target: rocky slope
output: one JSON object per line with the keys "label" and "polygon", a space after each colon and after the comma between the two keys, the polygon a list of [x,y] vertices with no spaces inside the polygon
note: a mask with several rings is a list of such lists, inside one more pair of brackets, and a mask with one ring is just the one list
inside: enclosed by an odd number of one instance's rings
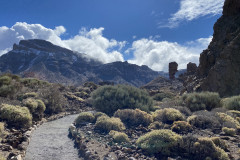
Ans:
{"label": "rocky slope", "polygon": [[208,48],[201,54],[200,59],[200,63],[197,74],[198,79],[200,79],[200,83],[194,86],[198,86],[197,90],[206,90],[210,91],[219,92],[221,96],[228,96],[240,94],[240,33],[240,0],[226,0],[223,9],[223,13],[222,17],[218,20],[214,26],[214,32],[213,39]]}
{"label": "rocky slope", "polygon": [[78,53],[72,51],[52,44],[52,43],[42,40],[35,39],[33,40],[24,40],[20,41],[19,45],[15,44],[14,43],[13,50],[4,55],[0,57],[0,72],[11,72],[15,74],[19,74],[23,75],[27,77],[34,77],[52,82],[59,83],[77,85],[81,84],[87,81],[99,82],[104,81],[111,81],[117,83],[125,83],[137,86],[140,86],[147,83],[157,77],[158,73],[152,70],[146,66],[139,66],[125,62],[115,62],[107,64],[103,64],[98,61],[90,59],[87,55]]}

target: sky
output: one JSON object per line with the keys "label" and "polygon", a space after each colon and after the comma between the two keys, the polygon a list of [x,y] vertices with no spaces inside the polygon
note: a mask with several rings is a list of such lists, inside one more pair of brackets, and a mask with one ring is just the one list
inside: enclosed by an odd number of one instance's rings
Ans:
{"label": "sky", "polygon": [[158,71],[167,71],[169,62],[176,61],[179,65],[179,69],[184,69],[189,62],[199,63],[199,56],[202,51],[207,48],[212,39],[213,31],[213,25],[221,15],[224,0],[0,0],[0,55],[3,55],[12,49],[12,45],[24,39],[42,39],[47,40],[57,45],[76,51],[80,53],[84,53],[104,63],[108,63],[116,61],[127,61],[134,64],[141,65],[147,65],[152,69]]}

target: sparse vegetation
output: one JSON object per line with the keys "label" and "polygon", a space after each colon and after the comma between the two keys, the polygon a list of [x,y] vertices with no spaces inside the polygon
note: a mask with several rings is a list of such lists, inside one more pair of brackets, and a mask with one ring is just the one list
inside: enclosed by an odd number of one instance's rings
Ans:
{"label": "sparse vegetation", "polygon": [[32,116],[29,111],[27,107],[23,107],[10,105],[6,104],[2,104],[1,106],[0,113],[0,118],[5,121],[10,126],[12,126],[18,128],[27,128],[31,126],[32,122]]}
{"label": "sparse vegetation", "polygon": [[174,154],[170,151],[175,148],[174,147],[178,146],[179,142],[180,144],[182,140],[182,137],[179,135],[175,133],[170,130],[166,130],[165,129],[161,130],[155,130],[148,133],[142,136],[137,140],[136,144],[141,148],[145,150],[150,153],[154,154],[155,153],[159,153],[163,155],[172,155]]}
{"label": "sparse vegetation", "polygon": [[172,131],[177,132],[175,133],[180,133],[185,134],[191,132],[193,129],[191,125],[187,122],[183,121],[175,121],[173,124],[172,128],[171,126]]}
{"label": "sparse vegetation", "polygon": [[156,130],[163,129],[164,125],[162,122],[160,122],[156,121],[152,123],[147,127],[150,129]]}
{"label": "sparse vegetation", "polygon": [[192,112],[202,110],[206,110],[210,111],[215,108],[220,107],[221,107],[219,94],[218,93],[210,92],[202,92],[198,93],[191,93],[183,95],[182,98],[183,103],[189,108]]}
{"label": "sparse vegetation", "polygon": [[153,102],[148,93],[144,91],[134,87],[123,85],[118,85],[116,86],[103,86],[94,91],[92,95],[93,103],[93,107],[97,109],[97,110],[105,113],[109,115],[111,115],[116,111],[119,109],[134,109],[138,108],[144,111],[150,111],[153,104]]}
{"label": "sparse vegetation", "polygon": [[234,128],[235,128],[235,129],[240,127],[240,124],[237,120],[230,116],[224,113],[216,113],[217,117],[218,115],[219,120],[223,127]]}
{"label": "sparse vegetation", "polygon": [[203,129],[205,129],[210,128],[208,129],[220,128],[221,126],[221,125],[217,119],[215,118],[217,117],[210,117],[207,115],[201,114],[203,115],[193,115],[189,117],[188,118],[187,120],[189,124],[190,124],[195,127]]}
{"label": "sparse vegetation", "polygon": [[90,123],[94,122],[95,118],[93,114],[94,113],[88,112],[81,112],[78,116],[75,121],[75,125],[78,127],[79,127],[84,124],[86,123]]}
{"label": "sparse vegetation", "polygon": [[100,130],[98,131],[107,133],[111,131],[112,130],[118,131],[122,131],[125,130],[125,126],[124,125],[119,118],[113,118],[115,117],[109,118],[105,116],[102,116],[98,118],[96,123],[95,125],[95,129]]}
{"label": "sparse vegetation", "polygon": [[126,109],[122,110],[118,110],[114,113],[114,117],[117,117],[121,119],[121,120],[126,126],[131,127],[135,127],[140,125],[147,126],[154,121],[153,120],[153,119],[151,115],[145,112],[138,109],[132,110],[134,109]]}
{"label": "sparse vegetation", "polygon": [[240,96],[235,96],[227,98],[226,98],[221,101],[224,108],[231,110],[236,110],[240,111]]}
{"label": "sparse vegetation", "polygon": [[164,92],[158,93],[153,96],[153,99],[157,101],[161,101],[165,98],[167,98],[172,99],[175,95],[172,93],[168,91],[169,92]]}
{"label": "sparse vegetation", "polygon": [[226,135],[231,136],[235,136],[236,134],[236,130],[233,128],[231,128],[223,127],[222,130],[225,134]]}
{"label": "sparse vegetation", "polygon": [[112,130],[109,132],[109,134],[113,139],[114,142],[117,143],[129,142],[129,138],[128,137],[125,133]]}
{"label": "sparse vegetation", "polygon": [[165,109],[158,110],[153,113],[153,117],[155,121],[158,121],[166,123],[170,123],[170,124],[174,122],[175,121],[179,121],[184,120],[184,116],[179,110],[172,108],[163,108]]}

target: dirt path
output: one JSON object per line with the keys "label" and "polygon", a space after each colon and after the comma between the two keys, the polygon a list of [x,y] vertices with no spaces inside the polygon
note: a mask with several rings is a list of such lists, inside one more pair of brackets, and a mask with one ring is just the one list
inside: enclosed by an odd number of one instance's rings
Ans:
{"label": "dirt path", "polygon": [[77,160],[82,159],[78,157],[78,152],[76,148],[74,148],[74,142],[70,139],[68,137],[68,129],[70,125],[74,120],[77,116],[78,115],[72,115],[53,121],[45,123],[38,128],[38,129],[33,132],[31,140],[27,149],[26,154],[25,160]]}

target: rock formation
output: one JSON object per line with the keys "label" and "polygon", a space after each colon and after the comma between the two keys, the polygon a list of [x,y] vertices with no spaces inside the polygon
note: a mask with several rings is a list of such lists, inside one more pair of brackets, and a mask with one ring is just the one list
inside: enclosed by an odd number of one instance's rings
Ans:
{"label": "rock formation", "polygon": [[199,66],[197,75],[200,80],[199,86],[197,90],[210,91],[218,92],[222,96],[228,96],[240,94],[240,0],[226,0],[223,9],[223,13],[222,17],[218,19],[218,20],[214,26],[214,33],[212,41],[207,49],[201,53]]}
{"label": "rock formation", "polygon": [[178,64],[175,62],[170,62],[169,65],[169,79],[171,80],[175,79],[175,75],[178,70]]}
{"label": "rock formation", "polygon": [[187,65],[187,74],[190,75],[195,74],[197,70],[197,65],[194,63],[189,62]]}

